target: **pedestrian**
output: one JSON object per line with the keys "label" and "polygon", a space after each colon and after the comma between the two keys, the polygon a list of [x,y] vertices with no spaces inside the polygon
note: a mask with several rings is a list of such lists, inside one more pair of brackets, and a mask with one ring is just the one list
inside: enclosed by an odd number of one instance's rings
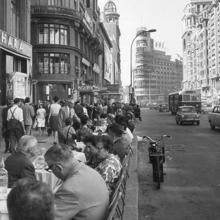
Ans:
{"label": "pedestrian", "polygon": [[4,139],[5,143],[5,153],[9,152],[10,148],[9,141],[9,135],[7,123],[7,115],[9,108],[11,108],[13,104],[13,100],[8,100],[7,105],[7,106],[3,108],[2,113],[2,135]]}
{"label": "pedestrian", "polygon": [[44,104],[40,103],[36,113],[36,126],[39,132],[39,135],[42,136],[45,128],[46,115],[46,111],[44,107],[43,109],[43,105]]}
{"label": "pedestrian", "polygon": [[23,110],[24,124],[26,132],[26,135],[30,135],[31,134],[31,130],[33,123],[33,119],[35,115],[35,113],[34,109],[32,105],[30,105],[30,98],[28,97],[26,97],[24,101],[24,104],[22,108]]}
{"label": "pedestrian", "polygon": [[54,139],[54,142],[58,143],[58,132],[59,128],[58,123],[59,122],[58,117],[59,112],[61,108],[61,105],[58,103],[59,99],[56,95],[53,99],[53,104],[51,104],[50,109],[48,120],[48,124],[50,124],[50,127],[52,131]]}
{"label": "pedestrian", "polygon": [[7,123],[9,139],[9,143],[10,147],[9,151],[11,152],[15,152],[19,140],[25,133],[24,120],[23,115],[23,111],[20,107],[21,101],[19,98],[16,98],[15,97],[13,106],[10,108],[9,109],[7,115]]}

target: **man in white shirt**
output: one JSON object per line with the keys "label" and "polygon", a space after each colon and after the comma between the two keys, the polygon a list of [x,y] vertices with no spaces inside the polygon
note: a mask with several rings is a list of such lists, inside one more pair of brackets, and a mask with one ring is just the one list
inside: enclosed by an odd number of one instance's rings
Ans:
{"label": "man in white shirt", "polygon": [[[21,101],[19,98],[15,98],[14,101],[14,105],[10,108],[9,109],[7,115],[8,128],[9,136],[10,148],[10,152],[14,152],[16,149],[18,142],[21,137],[25,132],[23,115],[23,111],[20,107]],[[10,119],[16,119],[19,123],[16,124],[20,126],[14,126],[14,127],[10,125],[11,121]]]}

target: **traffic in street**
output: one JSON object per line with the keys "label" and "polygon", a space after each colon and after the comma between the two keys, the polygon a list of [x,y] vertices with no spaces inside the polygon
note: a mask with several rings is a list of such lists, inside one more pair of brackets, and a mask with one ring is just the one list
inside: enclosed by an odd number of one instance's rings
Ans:
{"label": "traffic in street", "polygon": [[219,219],[220,213],[219,205],[220,205],[220,151],[219,145],[220,135],[220,129],[211,130],[208,121],[208,114],[201,114],[200,126],[189,124],[177,125],[175,119],[169,112],[159,112],[155,110],[142,109],[142,122],[138,123],[136,131],[138,137],[145,136],[169,134],[172,138],[166,140],[166,149],[165,153],[166,159],[164,166],[165,177],[160,190],[156,189],[152,179],[152,167],[149,162],[148,153],[148,144],[142,141],[138,145],[138,158],[139,202],[138,207],[140,220],[148,219],[165,220],[194,220]]}

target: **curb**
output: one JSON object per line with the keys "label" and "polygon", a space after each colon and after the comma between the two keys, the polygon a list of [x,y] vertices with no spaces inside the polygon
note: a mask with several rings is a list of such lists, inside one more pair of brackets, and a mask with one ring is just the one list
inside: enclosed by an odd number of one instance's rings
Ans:
{"label": "curb", "polygon": [[125,207],[124,212],[123,219],[128,220],[138,220],[138,196],[139,188],[138,179],[137,164],[138,152],[137,148],[138,144],[137,139],[135,134],[133,145],[134,147],[134,153],[133,157],[131,157],[130,163],[129,176],[127,184],[126,194],[125,201]]}

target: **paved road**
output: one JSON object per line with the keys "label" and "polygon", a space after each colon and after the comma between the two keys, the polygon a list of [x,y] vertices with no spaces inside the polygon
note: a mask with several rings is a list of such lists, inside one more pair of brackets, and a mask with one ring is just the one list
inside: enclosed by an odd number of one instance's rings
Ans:
{"label": "paved road", "polygon": [[163,134],[166,133],[171,135],[172,139],[167,142],[165,171],[166,173],[165,180],[160,191],[156,190],[152,182],[152,173],[151,166],[148,162],[148,157],[146,147],[143,143],[139,143],[138,148],[138,167],[139,189],[139,220],[220,220],[220,130],[212,131],[207,122],[207,115],[201,115],[201,126],[189,125],[177,126],[173,116],[168,113],[161,113],[154,111],[142,110],[143,122],[136,127],[137,135]]}

